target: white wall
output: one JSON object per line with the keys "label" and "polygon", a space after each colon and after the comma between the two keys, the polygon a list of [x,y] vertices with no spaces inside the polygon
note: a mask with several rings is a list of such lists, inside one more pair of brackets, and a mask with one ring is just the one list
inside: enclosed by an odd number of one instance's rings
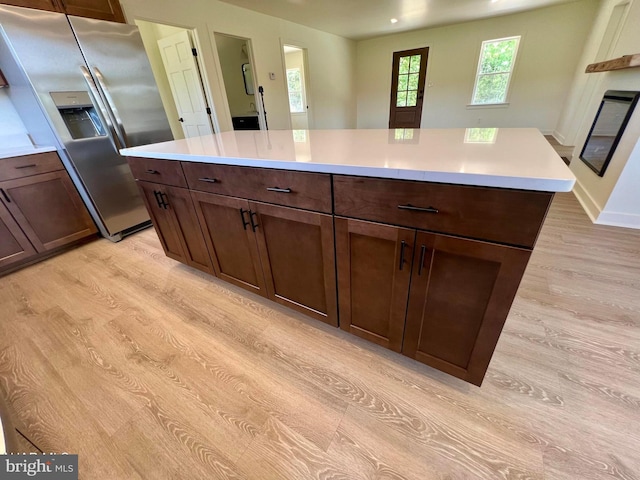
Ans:
{"label": "white wall", "polygon": [[[358,128],[384,128],[388,127],[392,58],[393,52],[427,46],[429,50],[426,91],[421,124],[422,128],[483,126],[492,127],[537,127],[545,133],[551,133],[557,125],[562,105],[572,82],[575,70],[597,7],[597,0],[583,0],[577,2],[494,18],[376,38],[359,42],[357,46],[357,114]],[[471,100],[481,41],[505,37],[522,35],[509,95],[510,105],[497,107],[467,107]]]}
{"label": "white wall", "polygon": [[[613,156],[603,177],[599,177],[578,158],[587,136],[603,95],[608,90],[640,90],[640,67],[622,70],[588,74],[580,72],[571,96],[573,103],[569,103],[564,107],[567,112],[584,112],[573,117],[574,122],[578,122],[573,160],[570,167],[578,180],[574,192],[592,219],[598,223],[633,226],[640,229],[640,149],[638,143],[640,136],[640,107],[637,107]],[[609,52],[610,58],[616,58],[626,54],[637,53],[640,47],[640,0],[631,3],[619,35]],[[620,0],[603,0],[594,25],[592,36],[587,43],[579,68],[583,72],[587,64],[596,61],[609,19],[616,5],[624,2]]]}
{"label": "white wall", "polygon": [[242,69],[242,65],[246,63],[250,63],[249,58],[244,52],[248,52],[248,47],[245,40],[218,34],[214,36],[223,77],[229,109],[232,117],[239,116],[255,115],[256,99],[254,95],[249,95],[246,93]]}
{"label": "white wall", "polygon": [[[224,131],[232,129],[230,112],[226,104],[213,32],[223,33],[251,39],[255,64],[255,74],[258,84],[264,86],[269,127],[273,129],[287,129],[290,125],[286,81],[283,77],[281,39],[291,44],[303,46],[308,49],[309,74],[315,102],[315,128],[354,128],[356,124],[355,111],[355,78],[354,69],[356,49],[354,41],[297,24],[234,6],[215,0],[193,0],[181,2],[170,0],[120,0],[129,21],[138,19],[196,29],[200,52],[203,58],[205,80],[210,85],[220,129]],[[275,80],[269,80],[269,72],[275,73]]]}
{"label": "white wall", "polygon": [[0,89],[0,150],[7,149],[33,145],[29,138],[28,133],[22,121],[9,97],[6,89]]}
{"label": "white wall", "polygon": [[184,138],[184,132],[178,119],[179,117],[159,48],[157,41],[162,38],[178,33],[184,29],[181,29],[166,25],[161,25],[143,21],[136,21],[136,25],[138,26],[143,42],[158,88],[163,105],[168,118],[171,130],[175,139],[180,139]]}

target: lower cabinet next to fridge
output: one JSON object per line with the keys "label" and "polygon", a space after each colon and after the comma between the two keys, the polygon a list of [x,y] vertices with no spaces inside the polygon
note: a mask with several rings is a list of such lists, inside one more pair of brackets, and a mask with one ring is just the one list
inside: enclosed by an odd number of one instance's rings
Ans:
{"label": "lower cabinet next to fridge", "polygon": [[336,239],[341,327],[350,332],[477,385],[481,384],[530,255],[529,250],[480,241],[337,217],[336,222]]}

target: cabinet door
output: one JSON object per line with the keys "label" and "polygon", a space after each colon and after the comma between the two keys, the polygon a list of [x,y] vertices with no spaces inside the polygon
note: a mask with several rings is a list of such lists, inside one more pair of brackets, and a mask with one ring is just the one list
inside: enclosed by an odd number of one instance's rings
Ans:
{"label": "cabinet door", "polygon": [[340,321],[340,328],[395,351],[401,350],[416,230],[408,229],[368,222],[336,217],[335,221]]}
{"label": "cabinet door", "polygon": [[125,23],[124,15],[118,0],[57,0],[62,6],[64,10],[68,15],[72,15],[110,21],[116,22]]}
{"label": "cabinet door", "polygon": [[66,171],[54,172],[1,182],[2,198],[6,206],[38,252],[53,249],[94,234],[97,230],[82,201]]}
{"label": "cabinet door", "polygon": [[191,191],[192,196],[200,224],[211,255],[216,276],[231,283],[263,296],[267,296],[266,288],[255,235],[253,231],[256,222],[255,218],[252,220],[249,210],[249,202],[246,200],[218,195]]}
{"label": "cabinet door", "polygon": [[530,255],[528,250],[479,241],[419,232],[416,241],[416,250],[403,346],[403,354],[477,385],[481,384]]}
{"label": "cabinet door", "polygon": [[144,182],[138,182],[144,201],[166,255],[175,260],[206,272],[213,274],[213,269],[189,191],[185,189]]}
{"label": "cabinet door", "polygon": [[1,202],[0,205],[0,269],[16,262],[20,261],[36,253],[34,248],[13,218]]}
{"label": "cabinet door", "polygon": [[281,304],[302,312],[312,317],[334,326],[338,326],[337,309],[334,240],[333,220],[331,215],[254,202],[250,202],[250,210],[255,213],[256,235],[269,298]]}
{"label": "cabinet door", "polygon": [[58,12],[62,12],[61,8],[55,0],[1,0],[0,4],[5,4],[28,8]]}

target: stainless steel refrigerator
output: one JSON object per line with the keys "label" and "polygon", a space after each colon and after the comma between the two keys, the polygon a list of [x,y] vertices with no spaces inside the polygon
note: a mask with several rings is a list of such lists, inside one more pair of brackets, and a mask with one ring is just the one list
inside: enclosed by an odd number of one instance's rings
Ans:
{"label": "stainless steel refrigerator", "polygon": [[[117,151],[122,148],[165,141],[173,139],[146,53],[137,27],[128,25],[2,5],[0,11],[0,66],[10,82],[9,92],[14,104],[27,125],[33,122],[35,132],[45,130],[44,123],[51,129],[59,154],[103,235],[114,241],[149,224],[149,218],[126,160]],[[38,123],[37,115],[46,121]]]}

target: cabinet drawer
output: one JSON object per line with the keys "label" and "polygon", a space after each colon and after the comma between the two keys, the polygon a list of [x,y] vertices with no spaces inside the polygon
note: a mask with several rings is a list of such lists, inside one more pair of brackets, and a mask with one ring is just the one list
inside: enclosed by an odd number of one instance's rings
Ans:
{"label": "cabinet drawer", "polygon": [[552,198],[552,193],[407,181],[343,176],[334,176],[334,190],[335,214],[403,226],[528,247],[533,247]]}
{"label": "cabinet drawer", "polygon": [[322,212],[331,213],[331,182],[329,174],[324,174],[257,168],[186,162],[182,162],[189,189],[244,198]]}
{"label": "cabinet drawer", "polygon": [[4,159],[0,159],[0,181],[16,179],[38,174],[51,172],[65,169],[56,152],[47,152],[45,153],[13,157]]}
{"label": "cabinet drawer", "polygon": [[154,183],[184,187],[188,187],[179,161],[163,160],[151,159],[135,157],[128,157],[127,159],[133,174],[134,178]]}

